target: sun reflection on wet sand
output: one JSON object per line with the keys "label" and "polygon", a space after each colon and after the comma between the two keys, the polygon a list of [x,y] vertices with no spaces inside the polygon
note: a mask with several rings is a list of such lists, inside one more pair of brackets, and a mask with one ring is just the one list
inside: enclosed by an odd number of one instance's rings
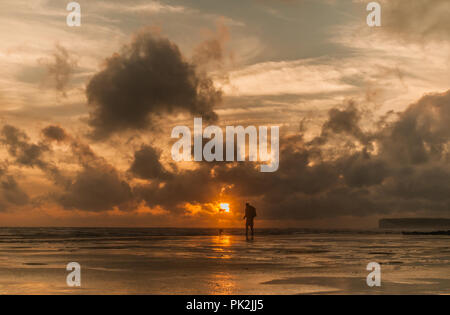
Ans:
{"label": "sun reflection on wet sand", "polygon": [[224,246],[222,247],[227,247],[231,246],[231,241],[232,239],[230,235],[221,235],[213,238],[213,243],[217,245]]}
{"label": "sun reflection on wet sand", "polygon": [[209,256],[209,258],[224,259],[230,259],[231,257],[232,249],[231,251],[232,241],[232,237],[228,235],[219,235],[221,236],[216,236],[212,238],[212,249],[214,253],[219,254],[215,256]]}
{"label": "sun reflection on wet sand", "polygon": [[[236,289],[236,284],[232,276],[229,272],[219,272],[211,275],[210,284],[211,294],[221,295],[222,294],[231,294],[235,293]],[[231,248],[232,244],[232,236],[228,235],[220,235],[212,238],[212,243],[213,245],[212,250],[217,253],[220,253],[220,255],[212,258],[221,259],[231,259],[232,255],[231,256],[232,250]]]}

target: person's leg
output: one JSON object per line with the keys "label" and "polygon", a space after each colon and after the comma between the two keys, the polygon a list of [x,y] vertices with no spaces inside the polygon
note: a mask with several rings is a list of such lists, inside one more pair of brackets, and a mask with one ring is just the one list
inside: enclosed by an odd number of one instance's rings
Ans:
{"label": "person's leg", "polygon": [[246,237],[248,240],[248,228],[249,226],[246,222]]}
{"label": "person's leg", "polygon": [[254,234],[254,228],[253,221],[251,225],[250,224],[251,230],[251,236],[253,240]]}

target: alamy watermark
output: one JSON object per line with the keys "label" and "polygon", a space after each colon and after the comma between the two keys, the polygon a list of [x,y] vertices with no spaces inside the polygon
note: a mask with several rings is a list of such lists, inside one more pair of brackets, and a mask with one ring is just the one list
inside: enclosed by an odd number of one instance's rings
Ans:
{"label": "alamy watermark", "polygon": [[66,10],[71,12],[67,15],[66,20],[66,24],[70,27],[77,27],[81,26],[81,7],[79,3],[75,2],[71,2],[67,4]]}
{"label": "alamy watermark", "polygon": [[380,27],[381,25],[381,5],[377,2],[369,2],[366,8],[367,11],[372,11],[368,14],[366,22],[368,26],[373,27],[375,26]]}
{"label": "alamy watermark", "polygon": [[373,287],[375,286],[380,287],[381,285],[381,267],[379,263],[373,262],[371,262],[367,265],[366,270],[371,271],[368,275],[366,279],[366,282],[369,287]]}
{"label": "alamy watermark", "polygon": [[[66,10],[71,12],[66,16],[66,24],[70,27],[77,27],[81,26],[81,6],[78,2],[72,1],[67,4]],[[381,5],[375,1],[369,2],[366,7],[366,10],[371,12],[367,16],[366,22],[369,27],[381,27]]]}
{"label": "alamy watermark", "polygon": [[[224,146],[223,132],[221,128],[217,126],[207,126],[203,131],[202,124],[202,118],[194,118],[194,161],[200,161],[204,160],[208,162],[217,161],[234,161],[235,157],[235,147],[236,151],[237,161],[245,161],[246,146],[246,135],[249,139],[248,152],[249,161],[269,162],[260,166],[260,172],[274,172],[278,170],[279,164],[279,126],[270,126],[270,153],[268,150],[268,127],[264,126],[257,128],[254,126],[226,126],[225,130],[226,138],[225,148],[226,150],[225,158],[223,150]],[[192,161],[191,146],[191,130],[186,126],[177,126],[172,129],[171,138],[181,138],[173,144],[171,154],[174,161]],[[203,145],[204,138],[211,139]],[[238,138],[235,146],[235,136]]]}
{"label": "alamy watermark", "polygon": [[72,287],[80,287],[81,285],[81,267],[79,263],[75,262],[71,262],[67,264],[66,269],[68,271],[72,271],[67,275],[66,280],[66,282],[67,286]]}

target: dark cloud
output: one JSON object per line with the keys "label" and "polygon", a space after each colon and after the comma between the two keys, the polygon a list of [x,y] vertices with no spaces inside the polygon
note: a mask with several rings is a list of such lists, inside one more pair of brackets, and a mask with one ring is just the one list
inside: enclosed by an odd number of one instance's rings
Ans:
{"label": "dark cloud", "polygon": [[6,211],[12,206],[18,206],[25,205],[29,203],[29,197],[27,193],[22,189],[12,175],[8,174],[6,168],[0,168],[0,211]]}
{"label": "dark cloud", "polygon": [[361,115],[355,105],[354,102],[350,102],[348,106],[345,110],[333,109],[329,110],[329,118],[324,124],[322,128],[322,132],[326,134],[329,133],[345,133],[353,135],[360,138],[363,134],[359,126]]}
{"label": "dark cloud", "polygon": [[115,54],[106,60],[104,69],[93,76],[88,85],[86,92],[89,104],[91,108],[89,123],[93,128],[93,136],[97,138],[103,138],[120,131],[146,129],[151,127],[151,116],[168,114],[178,111],[182,111],[195,115],[202,116],[205,120],[214,121],[218,117],[213,110],[214,106],[221,100],[221,92],[215,89],[212,80],[196,72],[196,66],[186,61],[177,46],[167,39],[157,35],[142,32],[137,34],[131,43],[123,47],[119,54]]}
{"label": "dark cloud", "polygon": [[43,129],[42,132],[45,137],[50,140],[61,141],[63,141],[67,139],[68,137],[64,129],[58,126],[54,126],[52,125]]}
{"label": "dark cloud", "polygon": [[71,137],[63,130],[58,130],[57,135],[65,134],[65,138],[70,144],[73,158],[81,168],[64,188],[64,192],[56,195],[55,199],[66,209],[74,209],[90,211],[101,211],[112,210],[116,208],[123,210],[130,210],[135,206],[134,197],[130,186],[127,181],[123,179],[119,171],[102,157],[98,156],[88,145],[75,138]]}
{"label": "dark cloud", "polygon": [[5,125],[1,132],[2,137],[1,139],[2,143],[8,146],[8,150],[11,155],[17,158],[17,162],[24,165],[31,166],[44,163],[39,159],[43,152],[48,149],[44,146],[29,143],[29,138],[26,133],[13,126],[9,125]]}
{"label": "dark cloud", "polygon": [[450,211],[449,195],[450,191],[450,171],[447,165],[442,165],[438,166],[428,166],[425,168],[408,168],[400,169],[386,184],[383,188],[383,192],[407,200],[426,200],[432,203],[438,204],[443,203],[447,205],[447,211]]}
{"label": "dark cloud", "polygon": [[221,188],[219,181],[213,182],[209,167],[205,165],[199,169],[186,171],[175,174],[168,180],[164,181],[164,185],[160,185],[161,182],[155,181],[146,185],[140,185],[135,188],[135,193],[138,197],[146,202],[151,207],[159,205],[174,211],[179,211],[182,204],[189,202],[193,204],[200,203],[206,203],[211,202],[211,198],[217,195]]}
{"label": "dark cloud", "polygon": [[366,152],[359,152],[338,161],[339,168],[342,172],[346,184],[350,187],[367,187],[381,184],[386,177],[390,174],[389,166],[387,162],[381,159],[372,156]]}
{"label": "dark cloud", "polygon": [[439,94],[430,94],[423,97],[399,115],[399,119],[379,132],[378,136],[383,154],[387,155],[387,158],[398,163],[418,164],[445,159],[448,159],[448,144],[450,137],[450,90],[445,93]]}
{"label": "dark cloud", "polygon": [[132,193],[130,187],[127,182],[121,179],[118,173],[115,169],[107,167],[100,169],[87,167],[78,173],[72,183],[66,188],[64,193],[58,196],[58,200],[66,209],[74,209],[90,211],[100,211],[111,210],[115,207],[124,210],[130,209],[132,197]]}
{"label": "dark cloud", "polygon": [[[66,208],[93,211],[102,211],[117,208],[125,210],[132,209],[143,201],[150,207],[160,207],[178,214],[183,212],[186,203],[197,205],[212,203],[225,192],[236,204],[249,200],[258,207],[260,215],[266,219],[316,219],[349,216],[375,216],[399,214],[427,213],[431,215],[450,215],[450,165],[449,161],[450,117],[450,91],[426,95],[402,112],[383,117],[370,128],[361,128],[366,121],[355,102],[346,103],[341,109],[330,110],[322,126],[321,133],[315,140],[306,142],[302,134],[280,138],[280,165],[277,172],[263,174],[253,162],[195,163],[196,169],[165,168],[162,164],[160,151],[149,145],[142,145],[135,153],[127,174],[123,174],[92,150],[90,146],[72,137],[60,127],[50,126],[41,131],[46,140],[59,140],[70,146],[72,159],[81,169],[62,186],[64,192],[56,194],[54,199]],[[5,126],[2,131],[2,143],[6,145],[10,154],[20,166],[39,167],[45,170],[48,163],[46,156],[58,142],[31,142],[25,133],[12,126]],[[128,182],[125,175],[133,176],[142,180]],[[10,202],[23,199],[12,194],[8,196]],[[6,181],[4,186],[13,189],[15,183]],[[343,142],[352,144],[341,148]]]}
{"label": "dark cloud", "polygon": [[139,178],[146,179],[165,179],[170,175],[165,169],[160,162],[161,153],[153,147],[147,145],[143,145],[139,150],[134,153],[134,159],[129,171]]}
{"label": "dark cloud", "polygon": [[[345,216],[366,216],[421,212],[433,215],[450,215],[450,171],[449,156],[450,122],[450,91],[444,93],[426,95],[397,116],[396,120],[388,123],[383,117],[376,130],[365,131],[361,128],[362,116],[355,103],[350,103],[343,109],[334,109],[329,112],[318,141],[304,142],[302,135],[280,139],[280,167],[276,173],[261,173],[254,163],[199,163],[197,170],[177,171],[170,177],[136,187],[136,194],[145,200],[149,206],[159,206],[176,211],[186,202],[193,204],[206,203],[219,196],[225,186],[227,193],[241,201],[250,200],[256,204],[265,219],[312,219]],[[338,149],[344,136],[356,144],[342,150]],[[331,146],[333,154],[328,154]]]}
{"label": "dark cloud", "polygon": [[[13,126],[7,125],[2,128],[0,141],[7,146],[9,154],[16,159],[11,163],[23,167],[36,167],[42,170],[57,186],[55,190],[49,193],[51,199],[61,204],[64,208],[91,211],[100,211],[111,210],[116,207],[120,209],[127,210],[133,207],[133,196],[129,184],[123,179],[118,171],[103,158],[95,154],[90,146],[71,136],[62,128],[58,126],[48,126],[41,131],[45,140],[53,140],[69,144],[71,149],[71,159],[82,169],[73,175],[69,172],[62,173],[50,159],[54,152],[50,142],[31,143],[30,139],[24,132]],[[21,200],[28,200],[10,176],[5,179],[0,182],[0,191],[8,201],[17,203]],[[59,192],[62,188],[63,193]]]}
{"label": "dark cloud", "polygon": [[57,181],[64,181],[57,167],[52,163],[47,161],[46,157],[44,155],[50,151],[48,145],[42,142],[32,143],[26,133],[15,127],[10,125],[6,125],[2,128],[1,133],[0,142],[6,146],[10,155],[15,158],[14,163],[23,167],[36,167],[40,169]]}
{"label": "dark cloud", "polygon": [[368,140],[369,135],[361,130],[360,125],[362,114],[353,101],[349,101],[345,109],[333,108],[328,111],[328,118],[322,126],[322,131],[320,137],[315,138],[312,142],[312,144],[323,144],[329,140],[337,136],[348,135],[356,138],[365,144]]}

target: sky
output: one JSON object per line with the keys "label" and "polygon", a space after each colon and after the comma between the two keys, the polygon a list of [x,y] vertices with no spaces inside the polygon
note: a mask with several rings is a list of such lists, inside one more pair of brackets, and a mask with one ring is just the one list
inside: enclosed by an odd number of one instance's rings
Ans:
{"label": "sky", "polygon": [[[449,158],[450,112],[450,2],[446,0],[381,0],[381,27],[368,27],[366,0],[196,0],[170,1],[80,0],[81,26],[69,27],[66,22],[68,0],[3,0],[0,4],[0,68],[0,226],[19,226],[241,227],[245,201],[257,208],[257,227],[374,228],[381,217],[450,217],[450,175]],[[205,125],[230,126],[280,126],[279,170],[271,173],[261,173],[257,162],[175,162],[171,156],[171,129],[183,125],[193,128],[194,117],[202,117]],[[230,213],[218,211],[219,203],[230,203]]]}

